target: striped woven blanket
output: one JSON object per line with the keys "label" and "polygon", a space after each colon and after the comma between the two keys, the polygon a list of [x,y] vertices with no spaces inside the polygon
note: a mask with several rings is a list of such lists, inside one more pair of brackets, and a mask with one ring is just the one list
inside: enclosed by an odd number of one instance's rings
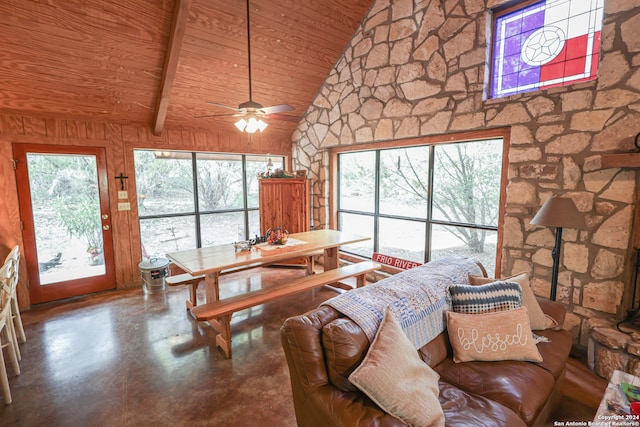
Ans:
{"label": "striped woven blanket", "polygon": [[450,284],[469,284],[468,274],[482,275],[481,269],[474,261],[464,258],[443,258],[397,274],[370,285],[348,291],[323,303],[332,307],[350,318],[363,329],[370,341],[374,338],[387,306],[391,306],[391,310],[416,349],[420,348],[445,330],[445,313],[449,308],[447,290]]}

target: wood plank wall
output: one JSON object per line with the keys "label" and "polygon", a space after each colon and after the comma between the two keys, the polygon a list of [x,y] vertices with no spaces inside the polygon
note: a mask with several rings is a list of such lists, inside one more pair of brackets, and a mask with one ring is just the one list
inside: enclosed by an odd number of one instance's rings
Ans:
{"label": "wood plank wall", "polygon": [[[223,152],[282,155],[287,157],[290,165],[290,141],[275,140],[265,136],[254,136],[250,144],[245,134],[236,133],[226,134],[213,130],[177,129],[168,129],[160,136],[154,136],[150,125],[146,126],[27,116],[6,115],[0,114],[0,222],[0,257],[4,257],[15,244],[23,246],[18,199],[18,192],[13,165],[12,143],[30,143],[105,147],[106,151],[116,270],[116,288],[121,289],[139,285],[141,281],[138,268],[141,256],[135,183],[135,174],[132,151],[136,148],[152,148],[156,149]],[[114,177],[122,172],[129,178],[125,184],[131,204],[131,211],[117,211],[119,183]],[[31,306],[26,281],[26,267],[22,262],[18,290],[18,297],[21,310]]]}

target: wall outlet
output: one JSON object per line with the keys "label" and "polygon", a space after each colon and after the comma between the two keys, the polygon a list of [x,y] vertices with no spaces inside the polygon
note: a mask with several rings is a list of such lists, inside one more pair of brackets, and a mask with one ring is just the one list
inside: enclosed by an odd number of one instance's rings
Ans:
{"label": "wall outlet", "polygon": [[119,202],[118,205],[118,210],[121,211],[127,211],[131,210],[130,203],[128,202]]}

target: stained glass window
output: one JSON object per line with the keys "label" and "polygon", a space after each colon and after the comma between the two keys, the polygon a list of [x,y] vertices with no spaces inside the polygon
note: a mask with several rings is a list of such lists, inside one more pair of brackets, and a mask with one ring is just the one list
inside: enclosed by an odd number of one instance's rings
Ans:
{"label": "stained glass window", "polygon": [[597,74],[600,40],[603,16],[603,0],[543,0],[518,9],[495,14],[493,40],[491,98],[496,98],[558,86],[562,86],[595,79]]}

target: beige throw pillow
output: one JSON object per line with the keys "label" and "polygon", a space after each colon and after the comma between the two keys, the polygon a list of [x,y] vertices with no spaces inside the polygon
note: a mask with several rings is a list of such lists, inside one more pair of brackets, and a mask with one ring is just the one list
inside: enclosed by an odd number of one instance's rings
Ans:
{"label": "beige throw pillow", "polygon": [[417,352],[388,307],[374,339],[362,363],[349,375],[349,380],[386,412],[413,426],[444,426],[444,413],[438,400],[439,390],[438,383],[439,375],[420,359]]}
{"label": "beige throw pillow", "polygon": [[541,330],[553,328],[557,327],[557,322],[551,317],[545,314],[542,310],[536,299],[535,295],[528,282],[528,273],[524,272],[507,278],[499,279],[495,279],[470,275],[469,280],[471,285],[483,285],[497,281],[506,282],[516,282],[522,287],[522,306],[527,308],[529,316],[530,325],[532,330]]}
{"label": "beige throw pillow", "polygon": [[453,362],[515,360],[537,362],[542,362],[542,358],[533,339],[526,307],[512,310],[482,314],[464,314],[447,311],[447,328],[449,337],[454,354]]}

